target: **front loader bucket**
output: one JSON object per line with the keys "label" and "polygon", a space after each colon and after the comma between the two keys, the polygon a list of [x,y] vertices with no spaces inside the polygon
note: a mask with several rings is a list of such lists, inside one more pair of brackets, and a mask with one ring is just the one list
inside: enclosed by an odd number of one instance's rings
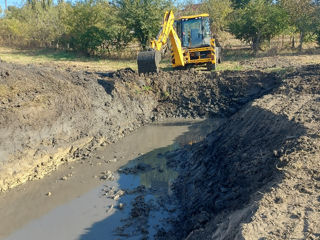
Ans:
{"label": "front loader bucket", "polygon": [[159,64],[161,60],[161,54],[159,51],[153,50],[152,51],[148,51],[140,52],[137,57],[138,69],[139,74],[144,73],[158,73],[159,71]]}

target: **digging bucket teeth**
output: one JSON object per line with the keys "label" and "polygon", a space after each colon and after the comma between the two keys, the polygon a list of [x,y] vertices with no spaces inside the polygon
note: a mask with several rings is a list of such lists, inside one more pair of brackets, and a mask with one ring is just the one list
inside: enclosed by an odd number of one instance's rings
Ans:
{"label": "digging bucket teeth", "polygon": [[138,70],[139,74],[144,73],[158,73],[159,71],[159,64],[161,60],[161,53],[158,51],[153,50],[149,51],[139,52],[137,59],[138,66]]}

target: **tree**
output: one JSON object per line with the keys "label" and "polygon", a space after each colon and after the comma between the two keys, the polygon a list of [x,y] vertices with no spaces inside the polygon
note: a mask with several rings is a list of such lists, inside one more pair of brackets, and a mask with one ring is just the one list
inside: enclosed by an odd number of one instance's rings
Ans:
{"label": "tree", "polygon": [[212,21],[212,32],[218,35],[220,31],[223,31],[227,25],[228,24],[227,19],[228,15],[233,11],[231,6],[232,4],[230,0],[207,0],[204,2],[203,11],[204,11],[208,12]]}
{"label": "tree", "polygon": [[269,41],[278,34],[282,32],[288,25],[288,18],[286,12],[280,7],[272,2],[268,2],[264,0],[252,0],[243,8],[237,9],[231,16],[229,27],[230,32],[235,35],[239,39],[247,42],[252,45],[252,49],[256,52],[261,49],[261,45],[264,41],[269,40]]}
{"label": "tree", "polygon": [[316,19],[317,24],[318,22],[316,30],[317,40],[318,45],[320,46],[320,0],[318,1],[316,1],[316,15],[315,13]]}
{"label": "tree", "polygon": [[316,7],[317,3],[312,0],[280,0],[280,3],[282,7],[286,10],[290,18],[290,24],[296,28],[300,35],[300,39],[299,50],[301,51],[307,34],[315,32],[317,28],[319,25],[319,20],[316,16]]}
{"label": "tree", "polygon": [[236,9],[242,8],[246,6],[250,1],[251,0],[231,0],[232,2],[232,7]]}
{"label": "tree", "polygon": [[154,0],[117,0],[116,5],[119,9],[119,17],[125,21],[128,29],[133,31],[133,35],[137,38],[143,48],[146,49],[151,38],[155,37],[159,31],[165,10],[170,8],[171,2],[167,0],[162,0],[158,1]]}
{"label": "tree", "polygon": [[115,48],[118,52],[132,40],[132,35],[125,26],[126,23],[121,19],[118,18],[118,11],[119,9],[105,1],[96,1],[90,0],[86,2],[78,2],[76,5],[69,9],[65,23],[67,27],[66,34],[63,35],[62,42],[69,45],[72,48],[86,53],[90,55],[98,55],[103,54],[104,50],[108,51],[108,53],[111,53],[111,48]]}

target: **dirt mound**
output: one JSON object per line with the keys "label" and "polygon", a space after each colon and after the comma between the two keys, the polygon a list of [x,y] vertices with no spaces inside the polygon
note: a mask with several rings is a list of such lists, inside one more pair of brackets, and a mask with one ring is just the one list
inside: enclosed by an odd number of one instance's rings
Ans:
{"label": "dirt mound", "polygon": [[87,157],[96,145],[113,142],[147,122],[151,117],[152,110],[156,105],[156,101],[152,92],[142,92],[136,93],[140,88],[135,82],[114,81],[100,73],[74,72],[48,67],[24,66],[4,63],[2,62],[0,68],[0,165],[0,189],[5,190],[27,180],[36,179],[53,170],[64,161]]}
{"label": "dirt mound", "polygon": [[286,75],[281,85],[270,93],[248,104],[230,118],[218,129],[210,134],[205,141],[175,153],[169,164],[178,168],[182,172],[174,186],[175,192],[180,201],[182,207],[180,216],[173,231],[164,238],[179,239],[286,239],[294,237],[313,239],[320,236],[319,222],[320,216],[318,209],[320,205],[319,198],[320,194],[319,175],[320,139],[320,100],[320,65],[305,67]]}
{"label": "dirt mound", "polygon": [[244,71],[246,72],[227,71],[220,73],[215,72],[211,73],[202,74],[198,72],[190,71],[189,73],[181,72],[172,72],[168,73],[158,81],[155,78],[152,86],[162,95],[161,102],[155,110],[164,113],[166,117],[176,116],[183,117],[213,117],[230,116],[242,107],[246,103],[265,94],[279,84],[279,80],[275,74],[265,73],[258,71]]}
{"label": "dirt mound", "polygon": [[110,73],[65,70],[47,66],[18,65],[1,62],[0,71],[0,134],[0,189],[5,190],[28,180],[40,178],[63,162],[87,157],[94,148],[99,145],[114,142],[145,123],[163,118],[178,117],[230,116],[248,102],[265,94],[279,84],[278,78],[273,74],[269,74],[256,71],[242,72],[204,73],[193,71],[162,72],[154,75],[140,76],[131,69],[125,69]]}

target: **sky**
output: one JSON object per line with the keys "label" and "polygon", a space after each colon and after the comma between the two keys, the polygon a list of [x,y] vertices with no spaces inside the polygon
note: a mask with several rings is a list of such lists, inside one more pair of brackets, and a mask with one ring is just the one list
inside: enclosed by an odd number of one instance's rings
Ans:
{"label": "sky", "polygon": [[[21,6],[22,4],[22,0],[7,0],[7,2],[8,6],[12,5],[17,6]],[[4,10],[5,6],[5,0],[0,0],[1,9]]]}
{"label": "sky", "polygon": [[[23,0],[7,0],[8,7],[9,6],[22,6],[25,1]],[[2,10],[6,9],[5,8],[5,0],[0,0],[0,5]],[[175,2],[182,3],[187,2],[183,0],[178,0]],[[70,1],[74,2],[77,0],[72,0]],[[193,1],[196,2],[198,2],[198,0]]]}

